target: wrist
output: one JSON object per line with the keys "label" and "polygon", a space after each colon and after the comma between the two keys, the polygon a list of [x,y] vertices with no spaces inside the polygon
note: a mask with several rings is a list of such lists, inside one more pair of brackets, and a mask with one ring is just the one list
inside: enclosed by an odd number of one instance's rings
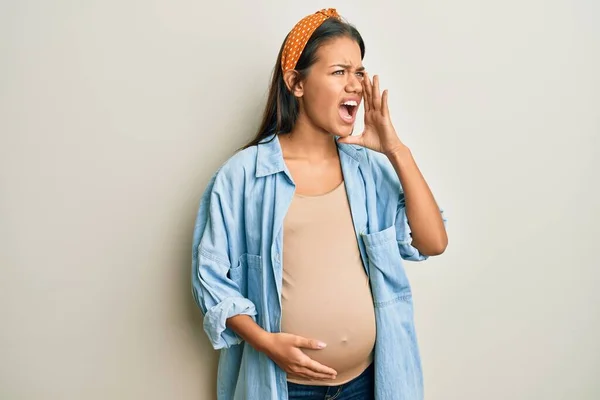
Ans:
{"label": "wrist", "polygon": [[229,318],[226,323],[227,327],[232,329],[241,339],[258,351],[262,351],[269,348],[269,344],[271,335],[256,323],[251,316],[241,314]]}
{"label": "wrist", "polygon": [[255,334],[248,338],[247,341],[254,349],[260,352],[265,353],[267,349],[271,348],[270,344],[272,336],[272,333],[266,331],[262,329],[256,331]]}
{"label": "wrist", "polygon": [[399,144],[385,151],[384,154],[391,160],[394,158],[401,158],[405,157],[410,154],[410,150],[407,146],[402,143]]}

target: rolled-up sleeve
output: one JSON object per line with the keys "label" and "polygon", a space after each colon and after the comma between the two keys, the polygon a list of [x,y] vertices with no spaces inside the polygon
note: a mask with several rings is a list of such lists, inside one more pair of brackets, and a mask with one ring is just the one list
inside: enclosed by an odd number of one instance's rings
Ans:
{"label": "rolled-up sleeve", "polygon": [[227,187],[222,187],[217,180],[218,172],[212,178],[201,200],[194,229],[192,259],[192,291],[195,302],[199,306],[204,318],[203,327],[214,349],[226,348],[238,344],[242,341],[238,335],[226,326],[227,319],[237,315],[248,315],[255,319],[256,313],[255,305],[241,294],[238,285],[229,278],[228,274],[231,267],[228,232],[235,228],[232,223],[234,216],[227,200]]}

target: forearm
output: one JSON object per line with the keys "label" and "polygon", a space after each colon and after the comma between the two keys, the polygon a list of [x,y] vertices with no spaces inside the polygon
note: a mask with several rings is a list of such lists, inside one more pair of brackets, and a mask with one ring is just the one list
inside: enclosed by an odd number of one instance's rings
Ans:
{"label": "forearm", "polygon": [[429,187],[421,173],[415,161],[409,148],[405,146],[401,146],[387,155],[398,176],[404,191],[407,218],[409,222],[412,234],[412,245],[425,255],[439,255],[445,250],[448,240],[442,217],[439,208]]}
{"label": "forearm", "polygon": [[257,350],[262,352],[270,335],[270,334],[262,328],[248,315],[236,315],[236,316],[229,318],[226,323],[227,327],[231,329],[245,341]]}

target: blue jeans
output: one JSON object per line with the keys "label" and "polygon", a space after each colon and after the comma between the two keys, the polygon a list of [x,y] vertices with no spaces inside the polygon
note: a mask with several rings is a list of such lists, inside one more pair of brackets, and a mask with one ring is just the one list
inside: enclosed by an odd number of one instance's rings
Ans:
{"label": "blue jeans", "polygon": [[349,382],[338,386],[320,386],[304,385],[288,382],[289,400],[374,400],[374,366],[372,363],[363,373]]}

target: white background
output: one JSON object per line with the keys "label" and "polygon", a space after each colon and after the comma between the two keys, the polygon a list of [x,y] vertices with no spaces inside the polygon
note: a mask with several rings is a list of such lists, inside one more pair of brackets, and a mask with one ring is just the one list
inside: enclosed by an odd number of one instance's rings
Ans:
{"label": "white background", "polygon": [[212,172],[251,136],[258,126],[270,76],[282,39],[299,19],[322,8],[334,7],[360,30],[368,47],[364,64],[390,91],[390,107],[398,134],[410,148],[447,217],[450,243],[446,253],[421,264],[407,263],[415,297],[417,328],[423,359],[427,400],[600,399],[600,264],[596,250],[600,235],[600,142],[600,3],[591,0],[425,1],[165,1],[19,1],[0,2],[0,395],[1,399],[214,399],[217,354],[208,345],[190,290],[191,237],[199,198]]}

